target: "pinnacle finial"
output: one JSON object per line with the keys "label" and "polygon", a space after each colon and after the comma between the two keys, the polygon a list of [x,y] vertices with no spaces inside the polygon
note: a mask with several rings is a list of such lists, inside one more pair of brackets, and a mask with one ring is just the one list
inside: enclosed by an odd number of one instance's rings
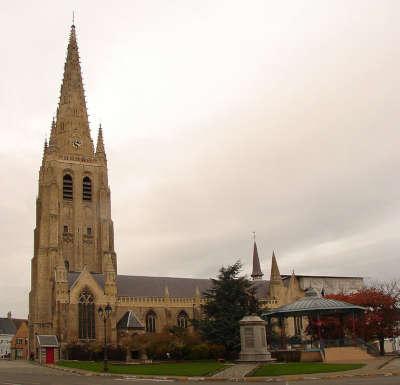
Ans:
{"label": "pinnacle finial", "polygon": [[165,297],[169,298],[170,296],[169,289],[167,285],[165,285],[164,290],[164,297]]}
{"label": "pinnacle finial", "polygon": [[72,15],[72,25],[74,28],[75,24],[75,15],[73,10]]}
{"label": "pinnacle finial", "polygon": [[53,150],[55,146],[56,129],[56,125],[55,118],[53,115],[51,126],[50,136],[49,141],[49,148],[50,146]]}
{"label": "pinnacle finial", "polygon": [[43,153],[42,162],[44,162],[44,160],[48,151],[48,147],[47,136],[45,136],[44,146],[43,149]]}

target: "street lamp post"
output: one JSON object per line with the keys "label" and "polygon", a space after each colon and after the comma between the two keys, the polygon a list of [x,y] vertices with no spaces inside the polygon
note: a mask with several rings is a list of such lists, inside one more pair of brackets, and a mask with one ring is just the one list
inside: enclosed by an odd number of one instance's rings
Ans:
{"label": "street lamp post", "polygon": [[98,313],[100,320],[103,320],[104,324],[104,363],[103,370],[104,372],[108,372],[108,355],[107,334],[107,321],[110,317],[112,310],[112,308],[109,303],[103,308],[101,305],[98,309]]}

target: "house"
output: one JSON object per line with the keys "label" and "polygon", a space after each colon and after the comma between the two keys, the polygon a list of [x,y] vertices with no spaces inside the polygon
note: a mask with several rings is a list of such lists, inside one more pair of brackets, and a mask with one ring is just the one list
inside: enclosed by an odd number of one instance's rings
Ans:
{"label": "house", "polygon": [[15,334],[17,329],[11,317],[11,312],[9,312],[6,318],[0,318],[0,359],[9,359],[11,356],[11,342]]}
{"label": "house", "polygon": [[28,324],[26,320],[13,320],[17,328],[16,332],[11,342],[11,359],[16,360],[26,360],[29,358],[28,339],[29,333]]}

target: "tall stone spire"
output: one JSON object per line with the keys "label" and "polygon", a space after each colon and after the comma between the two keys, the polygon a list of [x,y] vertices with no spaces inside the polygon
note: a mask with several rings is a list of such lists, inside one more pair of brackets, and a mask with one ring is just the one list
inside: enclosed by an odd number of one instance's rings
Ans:
{"label": "tall stone spire", "polygon": [[93,145],[90,134],[89,124],[84,91],[81,72],[75,26],[72,25],[68,44],[66,61],[64,67],[64,72],[56,118],[56,126],[51,141],[57,144],[57,150],[63,154],[73,154],[90,156],[94,155]]}
{"label": "tall stone spire", "polygon": [[96,149],[96,153],[95,155],[97,159],[107,160],[106,159],[106,155],[104,146],[103,133],[102,127],[101,124],[99,126],[97,142]]}
{"label": "tall stone spire", "polygon": [[254,280],[259,280],[262,278],[263,274],[261,270],[261,268],[258,253],[256,241],[254,239],[253,256],[253,268],[251,276],[253,279]]}

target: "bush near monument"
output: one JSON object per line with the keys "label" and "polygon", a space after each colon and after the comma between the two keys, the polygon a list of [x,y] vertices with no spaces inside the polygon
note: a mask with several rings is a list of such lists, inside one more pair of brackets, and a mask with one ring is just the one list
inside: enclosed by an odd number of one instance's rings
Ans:
{"label": "bush near monument", "polygon": [[[161,333],[153,333],[130,335],[125,336],[120,339],[120,343],[116,346],[110,345],[108,355],[110,360],[115,361],[126,361],[130,356],[129,352],[137,352],[136,358],[146,358],[154,360],[201,360],[218,359],[225,356],[225,348],[221,345],[206,343],[197,332],[190,333],[185,329],[181,329],[176,326]],[[68,345],[65,353],[65,357],[70,360],[87,361],[99,361],[103,360],[103,345],[96,342],[92,342],[86,343],[77,341]]]}
{"label": "bush near monument", "polygon": [[135,350],[146,355],[149,359],[160,360],[168,358],[175,360],[190,360],[217,359],[224,356],[225,353],[224,346],[220,345],[206,343],[197,332],[191,333],[184,329],[174,327],[162,333],[155,333],[132,336],[127,342],[126,349]]}
{"label": "bush near monument", "polygon": [[[102,361],[104,356],[103,355],[103,344],[95,342],[82,342],[78,341],[73,343],[68,344],[65,351],[63,352],[63,356],[69,360],[90,361]],[[125,361],[126,357],[126,351],[120,346],[116,346],[110,345],[108,351],[108,359],[115,361]]]}

